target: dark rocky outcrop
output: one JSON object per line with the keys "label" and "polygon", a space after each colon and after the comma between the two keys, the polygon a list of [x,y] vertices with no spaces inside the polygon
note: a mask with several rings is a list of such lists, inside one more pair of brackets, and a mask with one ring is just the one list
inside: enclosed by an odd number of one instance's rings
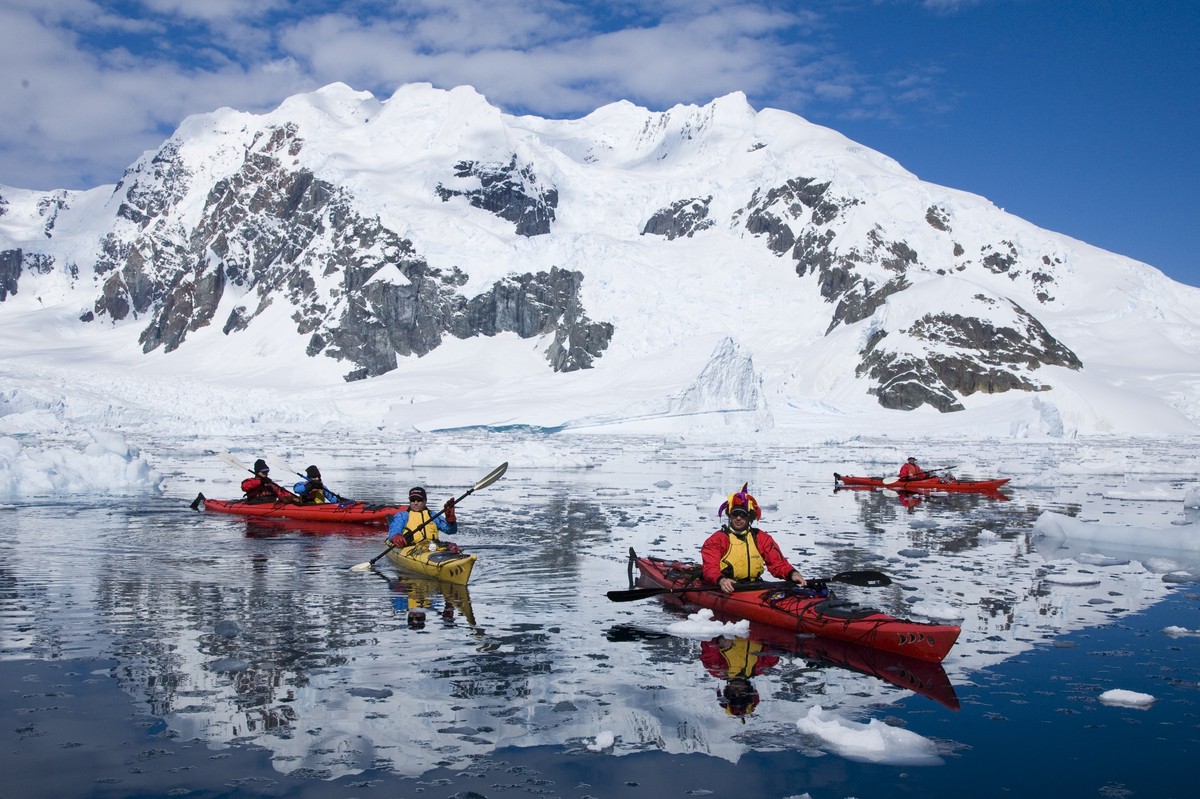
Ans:
{"label": "dark rocky outcrop", "polygon": [[[287,302],[297,331],[309,337],[307,352],[351,363],[347,379],[369,378],[395,369],[398,356],[424,355],[436,348],[447,334],[463,338],[511,331],[523,337],[554,335],[545,357],[554,371],[588,368],[607,347],[613,326],[590,321],[578,298],[583,274],[560,269],[508,278],[469,300],[459,292],[468,277],[457,267],[448,271],[430,267],[408,240],[355,210],[353,196],[307,171],[283,166],[305,146],[295,126],[283,126],[258,135],[238,171],[212,185],[196,226],[164,236],[163,216],[179,199],[186,176],[175,150],[164,149],[146,167],[127,174],[119,217],[138,230],[130,237],[112,233],[104,243],[99,273],[105,277],[91,318],[147,318],[139,339],[144,351],[177,349],[191,333],[210,324],[226,293],[232,290],[241,298],[221,325],[225,335],[239,334],[276,302]],[[512,214],[525,236],[547,231],[558,195],[544,192],[535,200],[513,188],[521,181],[536,182],[529,170],[515,170],[515,161],[501,170],[461,164],[460,176],[478,176],[485,186],[472,200],[500,215]]]}
{"label": "dark rocky outcrop", "polygon": [[710,204],[713,196],[710,195],[702,199],[694,198],[679,200],[653,214],[642,229],[642,235],[659,235],[671,240],[681,237],[691,237],[696,232],[713,227],[713,220],[709,218]]}
{"label": "dark rocky outcrop", "polygon": [[[906,341],[917,340],[921,346],[888,350],[888,333],[880,331],[864,347],[857,374],[869,376],[877,383],[874,391],[881,405],[888,408],[910,410],[927,403],[943,412],[963,409],[959,398],[979,392],[994,394],[1012,390],[1041,391],[1049,387],[1032,379],[1030,373],[1047,364],[1077,370],[1083,365],[1075,353],[1058,341],[1034,318],[1020,307],[1010,303],[1014,318],[1013,326],[998,325],[981,317],[947,313],[928,314],[899,334]],[[924,354],[914,357],[912,349],[919,349]]]}
{"label": "dark rocky outcrop", "polygon": [[465,197],[472,206],[489,212],[516,225],[516,234],[528,237],[549,234],[558,203],[558,189],[543,186],[529,164],[518,167],[516,155],[506,164],[485,164],[474,161],[464,161],[456,164],[455,178],[478,180],[479,188],[457,190],[449,188],[439,183],[437,190],[438,195],[444,202],[453,197]]}
{"label": "dark rocky outcrop", "polygon": [[0,301],[4,301],[9,295],[17,293],[19,280],[22,270],[23,252],[19,249],[0,251]]}

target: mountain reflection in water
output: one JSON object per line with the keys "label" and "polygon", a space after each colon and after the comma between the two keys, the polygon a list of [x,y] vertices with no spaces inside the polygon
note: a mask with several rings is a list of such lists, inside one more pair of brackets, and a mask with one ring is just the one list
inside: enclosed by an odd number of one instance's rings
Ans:
{"label": "mountain reflection in water", "polygon": [[[454,774],[474,774],[499,753],[528,749],[582,757],[601,733],[612,733],[608,770],[639,772],[633,755],[696,755],[745,766],[772,752],[812,758],[814,745],[795,725],[814,704],[852,718],[886,717],[955,751],[978,742],[982,683],[1076,631],[1115,630],[1183,588],[1162,578],[1197,566],[1170,553],[1102,559],[1085,544],[1047,547],[1029,534],[1043,510],[1146,528],[1179,522],[1179,506],[1104,499],[1101,483],[1125,478],[1079,473],[1079,464],[1110,462],[1118,442],[1028,449],[961,445],[981,473],[1012,475],[1007,501],[980,495],[929,495],[912,505],[879,491],[830,491],[827,475],[848,455],[830,447],[740,449],[733,460],[663,440],[625,442],[617,452],[592,439],[539,441],[538,447],[595,448],[597,469],[543,467],[495,450],[521,450],[522,438],[483,443],[480,463],[512,461],[506,477],[462,504],[456,541],[480,558],[469,588],[458,588],[398,573],[386,560],[367,573],[348,568],[381,552],[385,532],[244,521],[187,510],[200,482],[211,496],[233,496],[235,479],[180,444],[169,496],[124,505],[32,503],[4,512],[0,553],[0,661],[106,663],[95,679],[112,679],[169,742],[199,741],[216,751],[258,746],[277,776],[335,784],[439,775],[448,797],[460,789],[498,795]],[[726,493],[747,481],[766,507],[762,524],[805,573],[824,574],[863,568],[885,570],[896,582],[883,589],[838,588],[841,595],[897,616],[960,623],[964,632],[942,666],[908,663],[867,650],[753,626],[748,639],[695,641],[665,634],[685,609],[657,599],[621,604],[607,602],[604,593],[627,584],[626,553],[694,558]],[[479,478],[478,467],[446,467],[386,476],[371,463],[336,474],[341,491],[385,503],[419,480],[438,504]],[[66,727],[47,735],[19,735],[9,751],[74,768]],[[1190,452],[1132,442],[1137,457],[1186,473]],[[33,725],[54,715],[29,692],[11,700]],[[746,675],[729,671],[741,648],[753,647],[755,664]],[[89,774],[85,765],[74,788],[85,793],[113,773]],[[1121,642],[1135,653],[1160,647],[1158,639]],[[1116,687],[1137,688],[1147,677],[1127,670]],[[163,774],[158,788],[186,787],[187,778]],[[1052,690],[1041,675],[1016,691]],[[841,784],[852,793],[856,769],[845,765]],[[1075,479],[1043,479],[1071,463]],[[114,723],[128,713],[99,702]],[[105,752],[104,741],[88,739],[82,749]],[[312,461],[333,462],[314,448]]]}

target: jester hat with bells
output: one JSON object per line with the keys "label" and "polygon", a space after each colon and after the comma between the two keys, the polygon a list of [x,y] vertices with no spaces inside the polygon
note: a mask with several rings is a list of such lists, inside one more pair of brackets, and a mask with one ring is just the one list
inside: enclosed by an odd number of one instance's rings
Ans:
{"label": "jester hat with bells", "polygon": [[748,482],[743,484],[741,491],[729,495],[727,499],[718,509],[718,516],[730,514],[736,508],[741,508],[748,512],[752,520],[761,520],[761,508],[755,498],[748,493]]}

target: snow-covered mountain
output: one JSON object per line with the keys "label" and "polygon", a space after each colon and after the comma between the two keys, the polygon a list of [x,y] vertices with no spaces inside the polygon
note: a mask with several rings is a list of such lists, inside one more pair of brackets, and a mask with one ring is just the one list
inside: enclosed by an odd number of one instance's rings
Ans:
{"label": "snow-covered mountain", "polygon": [[73,365],[223,382],[232,389],[280,386],[373,406],[380,423],[417,428],[524,425],[562,429],[782,429],[821,421],[842,431],[897,426],[1047,434],[1200,432],[1200,291],[1171,281],[1157,270],[1009,216],[981,197],[923,182],[887,157],[786,112],[752,109],[741,93],[657,113],[621,101],[574,121],[504,115],[472,89],[406,85],[385,101],[336,83],[257,116],[228,109],[190,118],[158,149],[135,161],[118,184],[81,192],[32,192],[0,186],[0,320],[6,361],[46,350],[12,341],[45,336],[89,354]]}

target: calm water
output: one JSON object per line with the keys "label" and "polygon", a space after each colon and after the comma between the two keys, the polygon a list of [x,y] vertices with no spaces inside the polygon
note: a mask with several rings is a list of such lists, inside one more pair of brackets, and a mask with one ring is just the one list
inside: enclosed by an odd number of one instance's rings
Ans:
{"label": "calm water", "polygon": [[[195,493],[232,497],[241,478],[213,454],[226,449],[253,460],[236,442],[137,441],[168,478],[166,497],[119,502],[93,496],[74,506],[43,498],[0,512],[0,762],[8,779],[0,797],[139,796],[469,797],[852,796],[1190,796],[1191,762],[1200,752],[1200,636],[1167,636],[1167,626],[1200,631],[1200,586],[1177,575],[1200,567],[1173,551],[1107,553],[1078,542],[1050,546],[1029,537],[1034,520],[1045,509],[1107,524],[1160,528],[1191,521],[1179,503],[1139,499],[1195,481],[1194,447],[1139,441],[1049,446],[988,442],[938,450],[1014,479],[1006,498],[931,497],[914,506],[878,492],[832,491],[832,473],[884,473],[898,463],[880,442],[854,441],[808,450],[763,447],[718,451],[673,440],[604,441],[481,436],[429,439],[424,449],[377,442],[275,446],[293,467],[317,462],[336,491],[373,501],[393,500],[421,482],[439,505],[507,459],[508,475],[462,502],[458,542],[481,557],[468,592],[400,575],[384,558],[373,573],[347,569],[382,552],[381,532],[255,523],[188,510]],[[867,654],[755,633],[763,649],[752,712],[732,716],[720,702],[725,683],[700,660],[710,643],[666,632],[689,612],[654,600],[610,604],[604,592],[628,586],[626,552],[695,557],[723,495],[747,480],[765,507],[764,523],[807,575],[818,576],[849,568],[880,568],[897,578],[887,589],[843,589],[843,594],[913,618],[959,619],[965,632],[942,668],[911,673]],[[856,722],[878,719],[918,734],[937,745],[938,765],[866,762],[839,754],[795,725],[814,705]],[[1113,687],[1154,695],[1146,709],[1106,705],[1098,696]],[[1154,472],[1130,478],[1123,464],[1153,464]],[[607,734],[615,743],[596,752],[588,747]]]}

